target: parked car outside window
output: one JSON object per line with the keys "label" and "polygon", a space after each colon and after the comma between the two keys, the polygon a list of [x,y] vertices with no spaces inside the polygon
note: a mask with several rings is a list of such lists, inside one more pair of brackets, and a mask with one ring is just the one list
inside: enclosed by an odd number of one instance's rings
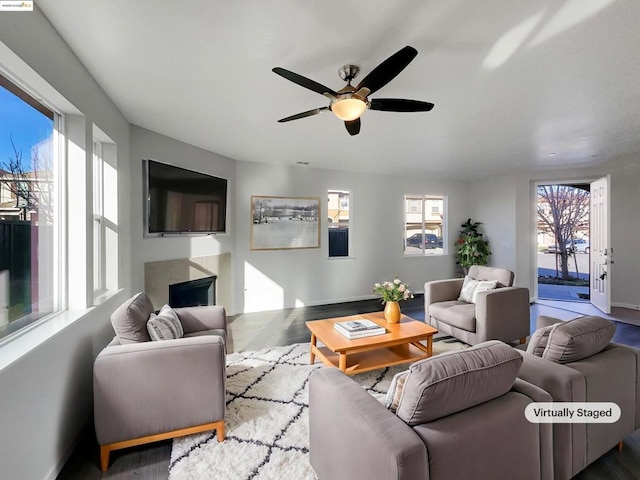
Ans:
{"label": "parked car outside window", "polygon": [[573,242],[573,248],[574,248],[576,252],[588,254],[590,250],[589,243],[589,241],[584,239],[574,239]]}
{"label": "parked car outside window", "polygon": [[[566,247],[567,251],[571,253],[575,252],[588,254],[590,251],[589,241],[585,239],[574,239],[566,241]],[[550,245],[547,250],[547,253],[558,253],[559,251],[556,245]]]}
{"label": "parked car outside window", "polygon": [[[424,234],[424,249],[434,249],[438,247],[438,237],[434,234]],[[422,233],[416,233],[406,239],[406,246],[411,246],[421,248],[421,246],[423,239]]]}

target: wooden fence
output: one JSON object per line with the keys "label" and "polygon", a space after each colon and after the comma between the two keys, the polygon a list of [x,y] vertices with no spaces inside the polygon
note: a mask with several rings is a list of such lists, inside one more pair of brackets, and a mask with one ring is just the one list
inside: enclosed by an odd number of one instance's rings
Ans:
{"label": "wooden fence", "polygon": [[31,312],[31,305],[32,245],[31,239],[32,235],[32,225],[29,221],[6,220],[0,220],[0,272],[9,271],[9,322]]}

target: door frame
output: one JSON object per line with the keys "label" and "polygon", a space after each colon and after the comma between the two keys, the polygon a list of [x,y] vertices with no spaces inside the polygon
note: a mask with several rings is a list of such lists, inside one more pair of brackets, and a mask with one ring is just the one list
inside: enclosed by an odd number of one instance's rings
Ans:
{"label": "door frame", "polygon": [[[530,238],[532,239],[530,256],[530,260],[532,268],[531,273],[531,277],[532,293],[531,298],[533,302],[539,301],[538,292],[538,261],[537,238],[538,231],[537,218],[537,200],[538,196],[537,191],[539,186],[546,185],[590,184],[594,181],[602,177],[604,175],[593,175],[595,176],[579,177],[577,178],[573,177],[561,179],[557,178],[541,180],[535,180],[531,182],[530,202],[531,220],[530,226],[531,230]],[[591,277],[591,265],[589,268],[589,277]]]}

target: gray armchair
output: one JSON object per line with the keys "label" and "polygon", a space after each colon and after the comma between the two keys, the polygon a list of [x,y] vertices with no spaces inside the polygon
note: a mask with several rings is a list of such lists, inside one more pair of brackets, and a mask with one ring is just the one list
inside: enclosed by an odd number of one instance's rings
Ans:
{"label": "gray armchair", "polygon": [[[521,352],[524,361],[517,376],[547,391],[555,402],[613,402],[621,409],[621,417],[615,423],[552,423],[553,431],[554,480],[569,480],[615,446],[622,450],[622,440],[640,428],[640,349],[608,342],[615,329],[614,323],[600,317],[586,316],[566,322],[552,317],[540,316],[537,324],[538,330],[532,335],[529,347],[538,340],[544,344],[555,343],[554,351],[574,357],[560,363],[534,353],[537,349],[528,348],[527,352]],[[611,324],[612,330],[605,335],[606,324]],[[552,334],[549,329],[555,325],[559,326]],[[538,336],[541,330],[547,330],[546,335]]]}
{"label": "gray armchair", "polygon": [[395,415],[351,378],[334,368],[317,369],[311,374],[309,384],[309,434],[310,462],[320,480],[336,480],[357,478],[399,480],[497,479],[542,480],[553,478],[552,447],[552,429],[550,424],[531,423],[524,417],[524,410],[531,402],[548,402],[552,399],[548,392],[515,377],[521,364],[516,350],[498,342],[488,342],[471,349],[447,353],[414,363],[410,368]]}
{"label": "gray armchair", "polygon": [[117,336],[97,357],[94,366],[94,415],[96,435],[100,446],[101,468],[104,472],[108,469],[110,451],[215,429],[218,441],[224,441],[225,387],[226,371],[225,367],[227,326],[225,309],[220,306],[187,307],[175,309],[184,331],[184,338],[159,341],[151,341],[146,329],[146,322],[154,308],[146,294],[140,293],[127,301],[115,311],[111,318]]}
{"label": "gray armchair", "polygon": [[442,332],[451,335],[466,343],[473,345],[490,340],[500,340],[506,342],[518,340],[523,344],[530,332],[529,293],[528,288],[513,287],[514,273],[508,270],[490,267],[471,266],[467,275],[476,280],[497,281],[497,289],[477,293],[476,303],[467,303],[459,300],[464,278],[427,282],[424,287],[425,321]]}

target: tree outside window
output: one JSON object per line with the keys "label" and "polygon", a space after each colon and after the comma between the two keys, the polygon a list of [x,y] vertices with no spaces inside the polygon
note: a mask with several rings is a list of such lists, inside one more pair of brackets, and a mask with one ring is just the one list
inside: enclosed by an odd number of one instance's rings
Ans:
{"label": "tree outside window", "polygon": [[539,185],[538,192],[537,212],[538,216],[538,230],[549,235],[555,243],[553,247],[558,259],[559,277],[565,280],[572,280],[569,269],[569,261],[573,257],[576,271],[578,272],[577,262],[575,258],[576,249],[573,243],[576,238],[580,238],[589,228],[590,193],[587,186],[577,185]]}

